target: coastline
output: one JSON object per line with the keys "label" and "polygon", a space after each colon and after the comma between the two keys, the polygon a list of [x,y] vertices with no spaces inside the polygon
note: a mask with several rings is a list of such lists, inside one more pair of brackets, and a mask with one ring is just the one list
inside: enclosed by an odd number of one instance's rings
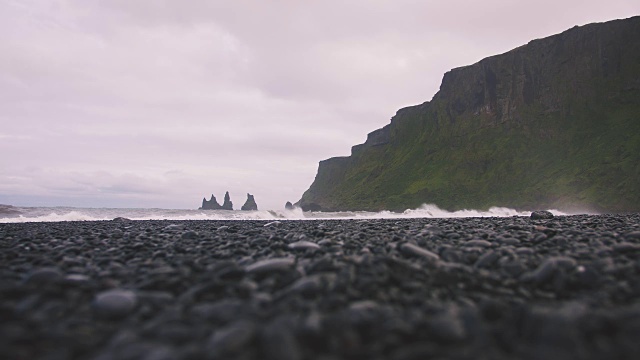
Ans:
{"label": "coastline", "polygon": [[8,358],[109,359],[151,356],[155,359],[228,358],[330,359],[351,358],[384,359],[409,359],[435,357],[470,359],[502,359],[633,358],[640,349],[637,338],[640,327],[640,214],[590,215],[558,216],[550,220],[535,220],[525,217],[375,219],[290,221],[286,220],[154,221],[100,221],[0,224],[0,273],[1,347]]}

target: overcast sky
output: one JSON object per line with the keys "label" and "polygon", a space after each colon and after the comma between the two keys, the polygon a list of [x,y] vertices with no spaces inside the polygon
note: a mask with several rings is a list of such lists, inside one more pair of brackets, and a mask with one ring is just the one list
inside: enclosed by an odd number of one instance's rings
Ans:
{"label": "overcast sky", "polygon": [[137,207],[198,208],[203,196],[216,195],[220,202],[228,189],[237,209],[245,202],[247,192],[254,194],[260,209],[281,209],[286,201],[296,202],[313,181],[320,159],[349,155],[351,146],[365,141],[367,133],[387,124],[398,108],[429,101],[438,90],[444,72],[578,25],[640,15],[640,0],[433,1],[383,0],[263,1],[161,0],[0,0],[0,203],[27,206]]}

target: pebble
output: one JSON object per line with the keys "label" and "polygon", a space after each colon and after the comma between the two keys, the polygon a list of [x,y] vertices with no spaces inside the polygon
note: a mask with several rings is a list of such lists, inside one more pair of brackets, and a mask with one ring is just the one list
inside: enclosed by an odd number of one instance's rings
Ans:
{"label": "pebble", "polygon": [[420,247],[416,245],[409,243],[405,243],[400,246],[400,250],[407,255],[417,256],[426,259],[430,261],[435,261],[439,260],[439,256],[436,254],[426,249]]}
{"label": "pebble", "polygon": [[640,240],[640,231],[633,231],[624,234],[624,238],[631,240]]}
{"label": "pebble", "polygon": [[121,318],[131,313],[135,308],[137,304],[137,299],[136,295],[133,291],[120,289],[115,289],[102,292],[97,294],[93,302],[93,308],[97,315],[107,318]]}
{"label": "pebble", "polygon": [[64,279],[64,274],[60,270],[56,268],[40,268],[30,273],[27,279],[27,283],[44,285],[49,284],[54,284],[59,282]]}
{"label": "pebble", "polygon": [[292,249],[293,250],[307,250],[311,249],[312,250],[318,249],[321,247],[317,244],[309,241],[299,241],[292,243],[288,244],[288,248]]}
{"label": "pebble", "polygon": [[576,266],[577,262],[573,259],[568,257],[551,257],[546,260],[536,268],[533,272],[523,275],[523,281],[532,281],[540,283],[544,282],[548,280],[555,274],[556,270],[561,269],[568,270],[572,269]]}
{"label": "pebble", "polygon": [[492,265],[500,258],[500,254],[494,251],[489,251],[484,254],[480,256],[474,265],[474,267],[480,268],[484,267],[488,267]]}
{"label": "pebble", "polygon": [[256,327],[254,323],[246,320],[240,320],[230,325],[217,330],[212,334],[208,341],[207,350],[212,353],[218,355],[231,355],[240,351],[252,342],[256,333]]}
{"label": "pebble", "polygon": [[554,216],[551,212],[547,211],[535,211],[531,214],[530,218],[534,220],[545,220],[552,219],[555,217]]}
{"label": "pebble", "polygon": [[274,258],[262,260],[250,265],[246,267],[246,273],[266,273],[271,272],[282,271],[290,269],[295,263],[295,258],[291,257],[285,258]]}
{"label": "pebble", "polygon": [[294,333],[293,333],[291,324],[286,321],[288,319],[277,319],[266,326],[261,333],[261,344],[266,359],[291,360],[298,360],[302,359],[302,352]]}
{"label": "pebble", "polygon": [[618,244],[613,245],[613,250],[620,253],[627,253],[640,251],[640,244],[638,244],[627,242],[623,242]]}
{"label": "pebble", "polygon": [[198,238],[198,233],[194,231],[190,230],[186,231],[187,232],[182,233],[181,238],[184,239],[194,239]]}
{"label": "pebble", "polygon": [[492,246],[491,242],[484,240],[471,240],[464,243],[465,248],[466,247],[478,247],[485,248],[490,247]]}

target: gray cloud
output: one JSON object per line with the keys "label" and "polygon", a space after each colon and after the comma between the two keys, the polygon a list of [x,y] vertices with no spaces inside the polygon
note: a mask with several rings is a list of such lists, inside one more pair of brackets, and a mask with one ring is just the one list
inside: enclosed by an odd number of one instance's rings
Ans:
{"label": "gray cloud", "polygon": [[386,124],[398,108],[427,101],[437,92],[443,72],[577,25],[631,16],[640,13],[638,1],[483,1],[340,1],[306,2],[294,1],[262,2],[258,1],[90,0],[6,0],[0,3],[0,164],[0,202],[29,205],[197,207],[201,197],[230,191],[235,202],[241,204],[247,191],[255,194],[261,208],[280,208],[286,200],[296,201],[313,180],[319,159],[348,154],[351,146],[364,141],[367,133]]}

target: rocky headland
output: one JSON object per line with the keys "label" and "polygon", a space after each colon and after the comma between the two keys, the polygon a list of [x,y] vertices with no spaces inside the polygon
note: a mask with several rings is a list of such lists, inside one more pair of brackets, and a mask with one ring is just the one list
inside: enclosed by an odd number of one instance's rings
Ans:
{"label": "rocky headland", "polygon": [[304,210],[338,211],[343,210],[403,210],[427,203],[449,210],[468,208],[485,209],[495,205],[521,209],[540,209],[589,210],[599,212],[624,212],[640,210],[640,75],[640,16],[627,19],[575,27],[557,35],[535,40],[506,53],[486,58],[472,65],[454,69],[445,74],[438,92],[431,101],[399,110],[388,125],[369,134],[365,143],[353,147],[350,156],[332,158],[320,162],[316,178],[297,204]]}
{"label": "rocky headland", "polygon": [[635,359],[640,351],[640,214],[557,216],[550,219],[508,218],[270,221],[114,221],[0,224],[0,348],[5,359],[386,359],[403,360],[436,358],[459,359]]}

